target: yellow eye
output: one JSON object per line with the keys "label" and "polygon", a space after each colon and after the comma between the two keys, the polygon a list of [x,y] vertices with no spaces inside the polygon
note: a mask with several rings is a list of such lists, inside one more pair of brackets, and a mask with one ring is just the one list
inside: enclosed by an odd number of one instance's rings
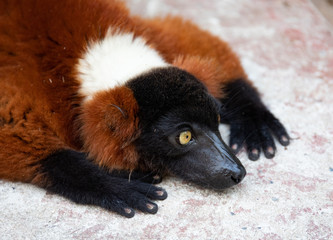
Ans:
{"label": "yellow eye", "polygon": [[218,123],[220,123],[221,119],[220,115],[218,113],[217,117],[218,119]]}
{"label": "yellow eye", "polygon": [[183,131],[185,132],[181,132],[179,136],[179,142],[181,145],[185,145],[189,143],[192,138],[192,133],[189,131]]}

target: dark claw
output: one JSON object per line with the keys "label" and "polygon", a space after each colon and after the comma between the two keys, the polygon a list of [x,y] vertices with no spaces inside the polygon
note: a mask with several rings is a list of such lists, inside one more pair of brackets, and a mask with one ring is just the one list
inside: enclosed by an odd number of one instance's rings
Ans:
{"label": "dark claw", "polygon": [[247,133],[247,137],[245,141],[246,146],[248,154],[248,156],[250,160],[255,161],[259,159],[261,150],[261,138],[260,133],[257,129],[256,131],[256,126],[254,123],[250,123],[248,124]]}
{"label": "dark claw", "polygon": [[262,123],[262,128],[260,129],[261,135],[262,148],[264,153],[265,157],[269,159],[273,158],[275,156],[276,148],[274,141],[274,140],[270,131],[266,124]]}
{"label": "dark claw", "polygon": [[243,145],[235,143],[231,143],[229,144],[234,154],[237,154],[240,150],[242,146]]}
{"label": "dark claw", "polygon": [[251,149],[249,150],[248,151],[248,156],[250,160],[255,161],[259,159],[260,154],[260,150],[258,149]]}
{"label": "dark claw", "polygon": [[159,190],[154,191],[152,196],[150,197],[153,199],[158,200],[162,200],[166,199],[168,195],[166,191],[162,189],[157,189]]}
{"label": "dark claw", "polygon": [[122,211],[118,212],[119,214],[125,217],[130,218],[134,217],[135,213],[136,212],[132,209],[128,207],[124,208],[123,207]]}
{"label": "dark claw", "polygon": [[244,129],[242,125],[240,124],[238,124],[232,123],[230,129],[230,138],[229,145],[234,153],[237,154],[241,149],[245,140],[244,133]]}
{"label": "dark claw", "polygon": [[287,132],[284,127],[280,122],[279,120],[274,117],[271,113],[267,111],[266,116],[266,121],[268,126],[272,131],[273,133],[277,138],[281,145],[285,146],[289,145],[290,141],[290,138]]}
{"label": "dark claw", "polygon": [[275,147],[271,146],[268,147],[263,149],[265,157],[269,159],[273,158],[275,155],[275,151],[276,151]]}
{"label": "dark claw", "polygon": [[145,212],[152,214],[156,214],[158,210],[158,208],[157,204],[156,204],[152,202],[148,202],[147,204],[146,202],[145,209],[142,211]]}
{"label": "dark claw", "polygon": [[286,146],[288,146],[290,143],[290,137],[288,135],[284,135],[282,136],[278,139],[281,145]]}
{"label": "dark claw", "polygon": [[154,175],[153,178],[153,184],[157,184],[161,182],[162,182],[162,176],[158,175]]}

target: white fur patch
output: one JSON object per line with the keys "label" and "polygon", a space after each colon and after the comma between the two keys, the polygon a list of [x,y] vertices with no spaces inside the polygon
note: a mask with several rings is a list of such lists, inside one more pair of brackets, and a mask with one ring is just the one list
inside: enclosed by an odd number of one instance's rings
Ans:
{"label": "white fur patch", "polygon": [[129,80],[137,76],[154,68],[169,66],[158,53],[157,51],[149,47],[143,39],[139,37],[133,38],[133,34],[125,33],[127,34],[108,34],[102,41],[93,43],[87,50],[87,51],[77,65],[78,77],[81,82],[81,86],[79,93],[89,99],[97,92],[110,89],[124,84]]}

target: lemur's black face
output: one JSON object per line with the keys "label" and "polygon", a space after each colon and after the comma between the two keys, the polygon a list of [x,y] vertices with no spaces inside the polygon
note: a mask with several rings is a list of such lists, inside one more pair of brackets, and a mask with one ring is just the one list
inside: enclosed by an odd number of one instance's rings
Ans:
{"label": "lemur's black face", "polygon": [[218,190],[230,187],[240,182],[244,177],[246,173],[245,169],[222,139],[219,130],[219,103],[210,95],[202,84],[190,74],[175,68],[165,68],[156,70],[133,80],[128,85],[133,91],[139,106],[139,111],[141,134],[135,143],[140,156],[140,163],[147,169],[160,171],[160,173],[169,173],[202,186]]}
{"label": "lemur's black face", "polygon": [[205,114],[205,109],[185,108],[186,107],[172,110],[159,118],[155,123],[145,128],[141,138],[138,141],[138,148],[143,161],[151,169],[160,169],[177,176],[205,187],[216,189],[224,189],[232,186],[238,183],[242,180],[246,173],[244,168],[240,162],[233,154],[229,148],[223,141],[218,130],[218,116],[216,113],[210,120],[207,116],[207,122],[197,121],[195,117],[197,111],[201,111]]}

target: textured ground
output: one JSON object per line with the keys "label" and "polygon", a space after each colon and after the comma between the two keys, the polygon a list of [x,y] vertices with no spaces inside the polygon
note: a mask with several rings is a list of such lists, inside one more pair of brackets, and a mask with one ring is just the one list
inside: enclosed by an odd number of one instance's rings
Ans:
{"label": "textured ground", "polygon": [[[239,156],[247,169],[248,175],[240,185],[223,193],[201,190],[183,183],[175,179],[167,179],[160,185],[168,190],[169,198],[159,204],[159,212],[154,216],[137,213],[133,219],[126,219],[100,209],[96,207],[78,206],[64,199],[29,185],[0,181],[0,239],[249,239],[333,239],[333,83],[333,29],[308,0],[285,1],[281,0],[237,0],[212,0],[208,1],[196,0],[128,0],[134,13],[150,16],[170,14],[181,14],[228,41],[239,55],[250,77],[261,92],[263,99],[267,105],[282,121],[289,130],[293,140],[288,149],[279,146],[277,155],[273,160],[261,159],[256,162],[249,161],[243,152]],[[222,131],[227,139],[228,129],[224,127]]]}

